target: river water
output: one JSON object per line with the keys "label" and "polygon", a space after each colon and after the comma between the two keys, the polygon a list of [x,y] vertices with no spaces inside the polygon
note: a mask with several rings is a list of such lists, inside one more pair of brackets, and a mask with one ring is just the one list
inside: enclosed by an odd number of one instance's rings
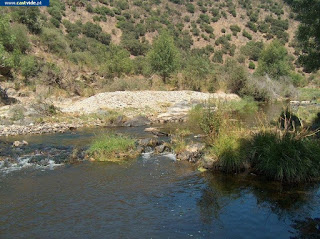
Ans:
{"label": "river water", "polygon": [[[225,175],[218,173],[200,172],[189,163],[176,161],[172,154],[151,156],[147,154],[136,159],[120,164],[104,162],[84,162],[70,165],[52,160],[48,164],[40,165],[23,163],[6,167],[2,165],[0,172],[0,238],[173,238],[282,238],[299,237],[306,234],[317,237],[320,229],[320,184],[311,184],[287,186],[272,182],[266,182],[253,175],[248,176],[238,175]],[[95,134],[109,133],[112,129],[84,129],[76,132],[36,136],[24,136],[1,139],[10,143],[16,139],[29,141],[29,150],[45,150],[43,144],[59,150],[68,150],[75,145],[81,147],[89,144]],[[126,133],[135,137],[148,137],[141,127],[136,128],[119,128],[112,131]]]}

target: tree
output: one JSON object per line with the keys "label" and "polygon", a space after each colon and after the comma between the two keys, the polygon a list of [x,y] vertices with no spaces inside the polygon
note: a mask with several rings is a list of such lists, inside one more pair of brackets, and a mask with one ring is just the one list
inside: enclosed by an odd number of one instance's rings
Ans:
{"label": "tree", "polygon": [[152,49],[149,51],[148,56],[152,70],[156,72],[162,77],[164,82],[166,82],[166,80],[170,75],[172,73],[178,69],[180,57],[179,52],[174,43],[174,41],[167,31],[163,31],[154,43]]}
{"label": "tree", "polygon": [[289,59],[287,50],[286,49],[280,42],[279,40],[275,40],[272,42],[262,51],[259,59],[257,72],[261,75],[267,74],[271,77],[275,79],[279,79],[282,76],[288,76],[290,73],[292,69],[292,65]]}
{"label": "tree", "polygon": [[297,13],[298,14],[297,18],[301,23],[298,30],[297,39],[299,40],[302,51],[299,57],[299,61],[303,64],[307,72],[315,71],[320,68],[320,0],[286,0],[286,2],[290,4]]}

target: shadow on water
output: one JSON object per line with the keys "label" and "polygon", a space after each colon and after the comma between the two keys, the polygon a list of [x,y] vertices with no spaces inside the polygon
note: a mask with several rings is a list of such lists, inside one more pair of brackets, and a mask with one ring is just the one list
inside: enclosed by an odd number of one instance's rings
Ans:
{"label": "shadow on water", "polygon": [[[231,208],[235,209],[232,204],[238,200],[253,199],[254,209],[259,208],[268,212],[265,216],[276,215],[277,219],[291,225],[289,231],[295,238],[320,238],[320,219],[318,218],[320,199],[319,183],[314,183],[295,185],[284,185],[278,182],[270,182],[259,179],[252,175],[227,175],[220,173],[209,173],[204,173],[205,180],[208,182],[207,187],[204,188],[198,201],[198,206],[200,211],[202,223],[210,224],[214,221],[225,221],[221,217],[228,212]],[[243,213],[247,213],[252,217],[251,211],[243,210]],[[242,207],[251,207],[247,204],[243,203]],[[250,221],[243,221],[243,223],[250,223]],[[238,207],[238,213],[241,211]]]}

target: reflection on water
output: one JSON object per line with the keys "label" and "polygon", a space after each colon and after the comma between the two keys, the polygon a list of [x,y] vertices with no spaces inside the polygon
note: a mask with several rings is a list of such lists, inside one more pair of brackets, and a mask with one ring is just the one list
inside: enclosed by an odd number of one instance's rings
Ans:
{"label": "reflection on water", "polygon": [[62,166],[52,171],[46,170],[27,169],[0,177],[0,226],[1,238],[138,238],[276,238],[286,238],[299,235],[304,224],[309,222],[307,218],[316,218],[320,212],[319,208],[320,196],[319,185],[298,186],[293,188],[287,188],[274,183],[269,183],[238,175],[227,176],[222,174],[199,173],[188,163],[175,161],[165,155],[157,157],[141,158],[124,164],[104,163],[85,163],[69,166]]}
{"label": "reflection on water", "polygon": [[[72,165],[64,164],[51,170],[47,167],[27,167],[17,171],[0,174],[0,238],[172,238],[291,238],[319,238],[320,188],[318,183],[313,184],[288,186],[277,183],[263,181],[255,176],[229,175],[208,172],[200,173],[189,163],[176,161],[172,154],[155,156],[146,155],[123,164],[86,162]],[[68,154],[73,147],[86,147],[94,135],[101,133],[100,129],[95,130],[85,129],[73,133],[7,138],[8,144],[16,139],[29,141],[28,150],[42,150],[51,145],[50,157],[56,160],[59,155]],[[140,128],[120,128],[118,129],[104,129],[104,132],[124,132],[139,137],[150,136]],[[46,146],[41,145],[45,142]]]}

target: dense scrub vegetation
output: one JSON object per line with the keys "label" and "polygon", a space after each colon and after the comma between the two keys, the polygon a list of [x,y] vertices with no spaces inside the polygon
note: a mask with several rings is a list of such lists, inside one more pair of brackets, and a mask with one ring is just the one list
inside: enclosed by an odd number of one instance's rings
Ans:
{"label": "dense scrub vegetation", "polygon": [[[52,0],[50,7],[42,9],[36,8],[0,8],[0,75],[14,82],[16,89],[25,88],[35,89],[40,84],[59,89],[69,95],[90,95],[100,90],[111,90],[140,89],[139,84],[130,85],[131,80],[122,84],[127,79],[138,78],[149,83],[142,88],[169,88],[208,91],[222,90],[239,94],[252,96],[257,100],[271,100],[280,96],[286,97],[293,94],[292,90],[281,91],[281,85],[304,86],[309,83],[316,84],[316,80],[308,82],[306,74],[301,71],[301,64],[308,61],[307,56],[316,56],[318,48],[309,40],[308,46],[302,46],[294,36],[295,18],[302,21],[304,26],[308,23],[303,11],[297,13],[289,12],[285,4],[275,0],[243,1],[220,0],[216,1],[146,1],[136,0],[132,2],[126,0],[108,1],[72,1]],[[303,48],[304,53],[297,62],[297,57]],[[316,60],[313,67],[305,68],[310,71],[316,69]],[[225,26],[225,19],[235,23]],[[158,74],[163,82],[155,82]],[[303,27],[297,37],[302,38]],[[292,17],[287,19],[286,14]]]}
{"label": "dense scrub vegetation", "polygon": [[318,131],[315,127],[319,119],[316,117],[313,123],[313,130],[300,124],[300,119],[291,112],[287,110],[282,113],[275,125],[269,124],[261,119],[259,119],[260,125],[256,128],[249,128],[241,124],[237,119],[237,114],[231,113],[229,108],[217,103],[217,110],[211,111],[212,106],[208,107],[197,107],[190,112],[189,120],[192,125],[196,125],[206,134],[207,152],[207,156],[215,158],[215,168],[230,173],[247,171],[262,175],[269,179],[280,181],[287,183],[296,182],[300,182],[319,179],[320,173],[319,165],[320,159],[320,142],[316,135]]}

